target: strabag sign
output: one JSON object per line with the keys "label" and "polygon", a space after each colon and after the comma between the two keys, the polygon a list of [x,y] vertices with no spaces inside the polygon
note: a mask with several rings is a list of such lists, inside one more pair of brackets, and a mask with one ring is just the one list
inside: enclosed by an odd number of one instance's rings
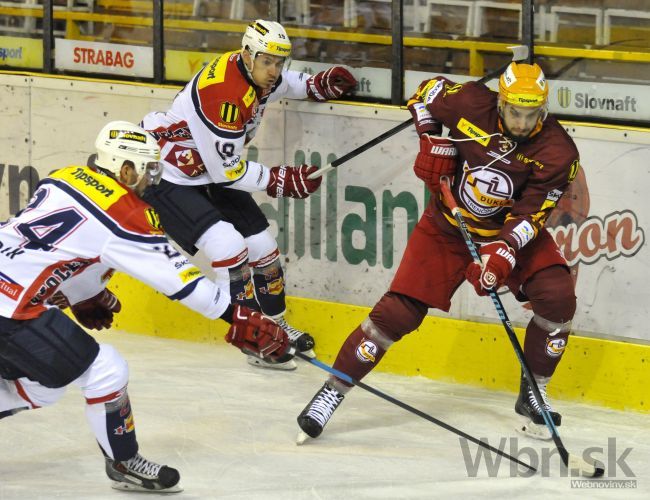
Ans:
{"label": "strabag sign", "polygon": [[57,69],[95,73],[149,78],[153,78],[153,49],[148,47],[107,43],[60,39],[56,39],[55,63]]}

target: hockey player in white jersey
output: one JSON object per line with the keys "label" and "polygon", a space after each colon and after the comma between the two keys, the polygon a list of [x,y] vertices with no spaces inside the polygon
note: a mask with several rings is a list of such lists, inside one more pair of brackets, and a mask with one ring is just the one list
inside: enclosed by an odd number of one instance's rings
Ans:
{"label": "hockey player in white jersey", "polygon": [[225,339],[245,352],[282,362],[288,357],[289,341],[287,335],[275,322],[245,307],[231,304],[229,291],[208,280],[178,252],[173,249],[160,227],[156,212],[138,197],[145,188],[159,180],[159,147],[153,138],[138,126],[125,122],[110,122],[97,137],[95,168],[71,166],[56,171],[40,183],[26,208],[0,226],[0,415],[2,419],[21,411],[51,405],[61,397],[69,383],[79,386],[86,401],[86,417],[105,457],[106,472],[116,489],[162,492],[181,491],[177,469],[149,461],[139,454],[133,417],[127,391],[128,371],[126,362],[112,346],[99,343],[56,306],[69,306],[79,322],[89,328],[110,327],[114,313],[120,310],[120,302],[104,285],[114,270],[119,270],[140,280],[164,294],[211,319],[221,318],[232,324]]}
{"label": "hockey player in white jersey", "polygon": [[[161,147],[163,169],[162,182],[146,191],[145,198],[158,212],[167,234],[191,256],[201,251],[210,262],[219,282],[229,287],[234,301],[259,309],[283,326],[293,343],[301,352],[313,356],[314,339],[308,334],[289,326],[284,319],[285,305],[284,274],[276,241],[268,229],[269,223],[250,193],[264,190],[272,197],[305,198],[318,189],[322,178],[308,179],[309,174],[318,169],[314,166],[278,166],[270,168],[260,163],[241,159],[244,147],[254,137],[268,103],[285,98],[321,101],[338,98],[354,89],[357,81],[344,67],[335,66],[314,76],[285,69],[291,53],[291,43],[282,25],[274,21],[258,20],[248,26],[242,39],[242,49],[218,56],[196,74],[175,99],[167,113],[149,113],[141,124],[154,135]],[[294,369],[295,361],[283,365],[273,364],[273,368]],[[266,365],[254,356],[248,360],[259,367]]]}

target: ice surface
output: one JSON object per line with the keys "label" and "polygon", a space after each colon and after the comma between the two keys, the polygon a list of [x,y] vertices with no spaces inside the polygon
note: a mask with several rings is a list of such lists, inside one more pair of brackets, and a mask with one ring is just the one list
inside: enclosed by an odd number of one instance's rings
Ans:
{"label": "ice surface", "polygon": [[[570,452],[580,454],[589,447],[602,448],[606,453],[594,453],[608,465],[604,479],[636,480],[636,488],[621,490],[599,488],[581,489],[571,487],[571,478],[562,477],[556,453],[546,473],[524,478],[511,473],[510,463],[503,458],[495,478],[488,473],[484,455],[474,477],[470,477],[457,436],[358,388],[348,394],[321,437],[298,447],[296,417],[328,375],[323,371],[302,361],[295,372],[270,371],[248,366],[244,356],[230,346],[214,346],[114,332],[99,335],[100,341],[114,344],[129,362],[131,373],[130,392],[141,453],[148,458],[180,469],[184,492],[169,497],[176,499],[421,499],[444,498],[500,499],[561,498],[650,498],[650,478],[645,468],[650,464],[650,417],[555,400],[555,407],[564,414],[560,434]],[[111,490],[103,469],[103,459],[84,418],[83,400],[77,388],[72,385],[63,399],[53,407],[23,413],[0,421],[0,499],[105,499],[139,495]],[[532,448],[537,456],[554,449],[552,443],[525,438],[515,433],[514,395],[427,380],[375,373],[365,378],[366,383],[476,437],[487,438],[494,447],[506,437],[506,452],[515,452],[508,439],[517,437],[516,448]],[[476,459],[476,445],[469,443],[470,462]],[[614,464],[628,448],[632,448],[618,467]],[[609,438],[615,438],[616,450],[611,449]],[[519,458],[528,461],[527,453]]]}

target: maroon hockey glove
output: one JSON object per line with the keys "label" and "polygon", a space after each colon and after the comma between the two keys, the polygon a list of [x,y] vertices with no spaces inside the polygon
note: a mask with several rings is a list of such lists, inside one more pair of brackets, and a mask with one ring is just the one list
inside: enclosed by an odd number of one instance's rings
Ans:
{"label": "maroon hockey glove", "polygon": [[416,158],[414,166],[414,171],[417,177],[424,181],[431,192],[438,191],[440,186],[440,176],[453,176],[455,171],[456,163],[457,150],[454,144],[446,138],[431,136],[425,134],[420,137],[420,150]]}
{"label": "maroon hockey glove", "polygon": [[357,82],[353,75],[347,70],[340,66],[335,66],[310,77],[307,81],[307,96],[312,100],[321,102],[332,99],[337,99],[343,95],[352,91],[356,87]]}
{"label": "maroon hockey glove", "polygon": [[62,310],[70,306],[70,304],[66,296],[62,292],[58,291],[50,297],[47,301],[48,303],[57,307]]}
{"label": "maroon hockey glove", "polygon": [[266,190],[269,196],[277,198],[284,197],[297,198],[301,199],[307,197],[318,189],[322,181],[322,177],[318,177],[312,180],[307,178],[310,174],[318,170],[318,167],[304,165],[292,167],[282,165],[270,168],[270,179]]}
{"label": "maroon hockey glove", "polygon": [[271,319],[258,312],[238,304],[234,306],[233,321],[228,332],[225,337],[226,341],[239,348],[242,352],[275,361],[286,353],[290,347],[288,336],[280,326]]}
{"label": "maroon hockey glove", "polygon": [[483,263],[483,267],[474,262],[470,263],[466,270],[465,277],[474,287],[477,294],[481,296],[487,295],[487,290],[496,290],[503,285],[513,269],[516,262],[514,251],[506,242],[499,240],[482,245],[480,249],[480,255]]}
{"label": "maroon hockey glove", "polygon": [[86,328],[100,330],[103,328],[111,328],[114,313],[119,313],[121,309],[121,304],[118,298],[108,289],[105,289],[95,296],[70,306],[72,312],[79,323]]}

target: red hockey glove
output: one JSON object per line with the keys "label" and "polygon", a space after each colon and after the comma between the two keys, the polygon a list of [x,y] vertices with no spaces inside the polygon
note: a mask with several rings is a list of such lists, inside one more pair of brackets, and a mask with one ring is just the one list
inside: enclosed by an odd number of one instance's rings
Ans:
{"label": "red hockey glove", "polygon": [[503,285],[513,269],[516,262],[514,251],[506,242],[499,240],[482,245],[480,249],[480,254],[483,265],[482,267],[478,264],[474,262],[470,263],[466,270],[465,275],[466,279],[473,285],[477,294],[481,296],[487,295],[487,290],[496,290]]}
{"label": "red hockey glove", "polygon": [[310,77],[307,81],[307,96],[312,100],[321,102],[332,99],[337,99],[343,95],[348,93],[356,88],[357,82],[353,75],[347,70],[340,66],[335,66]]}
{"label": "red hockey glove", "polygon": [[100,330],[103,328],[110,328],[113,321],[113,313],[118,313],[121,309],[121,304],[118,298],[108,289],[105,289],[95,296],[70,306],[72,312],[79,323],[86,328]]}
{"label": "red hockey glove", "polygon": [[270,168],[270,179],[266,190],[269,196],[277,198],[283,197],[298,198],[300,199],[305,198],[318,189],[322,181],[322,177],[318,177],[312,180],[307,178],[310,174],[318,170],[318,167],[304,165],[292,167],[282,165]]}
{"label": "red hockey glove", "polygon": [[252,354],[261,358],[276,361],[286,353],[290,347],[288,336],[284,330],[270,318],[264,316],[260,313],[238,304],[234,306],[233,321],[228,332],[225,337],[226,341],[248,354]]}
{"label": "red hockey glove", "polygon": [[431,192],[434,192],[439,190],[441,176],[453,176],[455,171],[456,163],[457,150],[453,143],[446,138],[431,136],[425,134],[420,137],[420,150],[416,158],[414,165],[414,171],[417,177],[424,181]]}

